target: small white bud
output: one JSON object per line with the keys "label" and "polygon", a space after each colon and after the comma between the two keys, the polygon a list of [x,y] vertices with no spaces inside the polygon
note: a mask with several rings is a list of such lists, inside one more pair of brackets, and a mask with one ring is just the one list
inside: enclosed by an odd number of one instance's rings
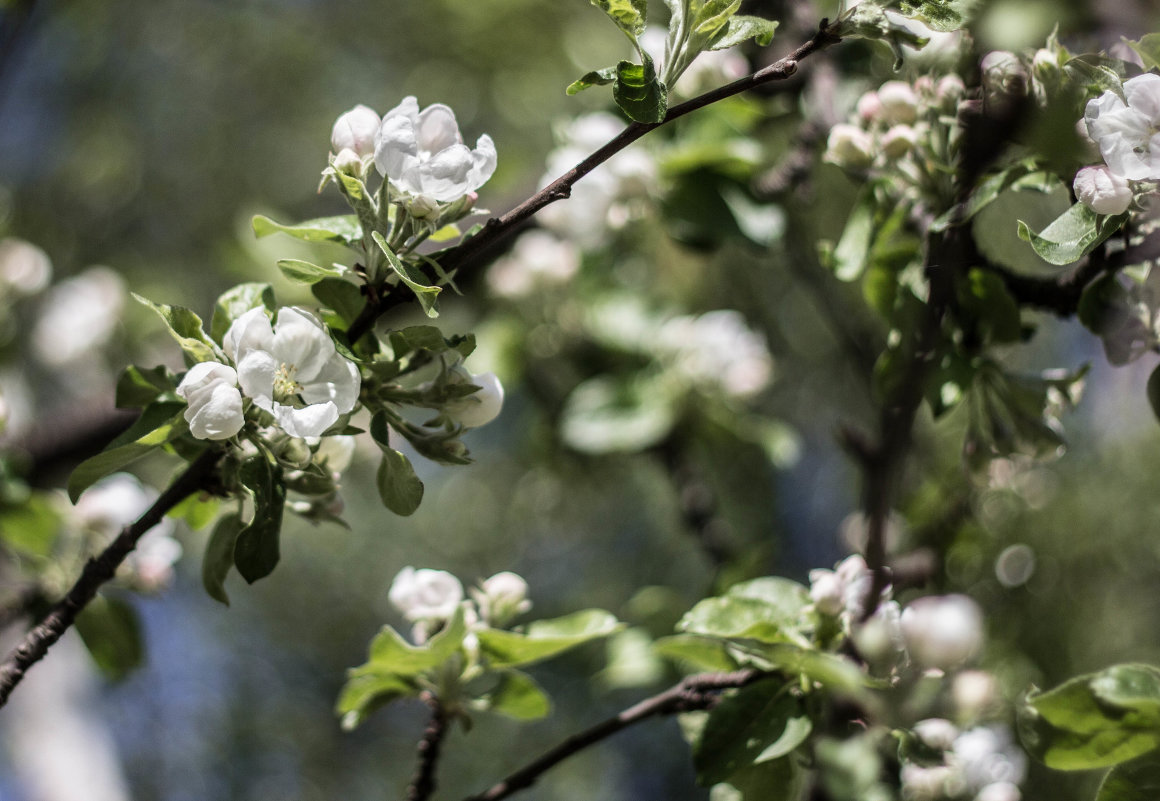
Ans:
{"label": "small white bud", "polygon": [[1082,168],[1077,173],[1073,182],[1073,189],[1078,200],[1098,214],[1107,215],[1121,214],[1127,210],[1133,200],[1133,193],[1127,181],[1103,165]]}
{"label": "small white bud", "polygon": [[340,155],[344,149],[350,149],[360,160],[375,153],[375,136],[381,124],[381,119],[377,113],[365,105],[358,105],[338,118],[332,129],[331,142],[333,152]]}
{"label": "small white bud", "polygon": [[917,135],[914,128],[908,125],[894,125],[882,137],[881,142],[882,152],[891,160],[900,158],[913,149],[917,142]]}
{"label": "small white bud", "polygon": [[844,592],[845,584],[835,571],[821,569],[810,571],[809,577],[811,583],[809,592],[816,609],[821,613],[837,617],[844,609]]}
{"label": "small white bud", "polygon": [[425,219],[437,216],[439,211],[439,206],[437,201],[427,195],[421,194],[411,199],[406,205],[408,212],[416,219]]}
{"label": "small white bud", "polygon": [[853,125],[840,123],[832,127],[828,140],[825,159],[844,168],[863,168],[869,166],[873,159],[873,141],[867,132]]}
{"label": "small white bud", "polygon": [[366,163],[352,148],[342,148],[334,158],[332,162],[332,167],[337,171],[349,175],[362,178],[366,171]]}
{"label": "small white bud", "polygon": [[997,680],[992,674],[981,670],[967,670],[956,675],[951,686],[951,696],[960,721],[969,721],[978,719],[995,707],[999,697],[999,689]]}
{"label": "small white bud", "polygon": [[1018,56],[1008,51],[991,51],[981,60],[982,81],[985,97],[990,101],[1000,100],[1012,96],[1022,95],[1026,93],[1028,78],[1028,72]]}
{"label": "small white bud", "polygon": [[481,387],[475,393],[447,404],[445,411],[454,421],[468,428],[480,427],[494,420],[501,413],[504,397],[504,392],[501,382],[493,372],[470,375],[465,382]]}
{"label": "small white bud", "polygon": [[915,600],[902,612],[901,625],[907,648],[915,661],[922,667],[949,670],[960,666],[970,660],[981,650],[983,638],[983,622],[982,611],[976,602],[964,595],[922,597]]}
{"label": "small white bud", "polygon": [[856,107],[856,111],[860,119],[865,123],[869,124],[876,120],[882,109],[882,105],[879,99],[877,92],[871,91],[861,96],[857,102]]}
{"label": "small white bud", "polygon": [[917,119],[918,97],[911,85],[902,81],[888,81],[879,88],[877,93],[882,109],[882,116],[885,121],[892,124],[911,124]]}
{"label": "small white bud", "polygon": [[950,74],[940,79],[936,87],[935,96],[940,108],[948,111],[956,108],[959,101],[965,93],[965,85],[962,79],[956,74]]}
{"label": "small white bud", "polygon": [[958,728],[948,720],[940,718],[932,718],[920,721],[913,726],[913,732],[924,744],[933,749],[944,751],[950,750],[959,734]]}
{"label": "small white bud", "polygon": [[1056,54],[1045,48],[1040,48],[1034,55],[1032,62],[1032,69],[1037,78],[1042,81],[1052,81],[1059,77],[1060,71],[1060,65]]}
{"label": "small white bud", "polygon": [[480,589],[471,591],[472,596],[478,605],[483,619],[493,626],[502,626],[516,616],[531,609],[531,603],[527,598],[528,586],[525,580],[517,574],[505,571],[492,576],[481,583]]}
{"label": "small white bud", "polygon": [[389,600],[409,621],[448,620],[455,612],[464,596],[462,585],[456,577],[445,571],[430,569],[418,569],[408,566],[403,568],[395,578],[389,591]]}

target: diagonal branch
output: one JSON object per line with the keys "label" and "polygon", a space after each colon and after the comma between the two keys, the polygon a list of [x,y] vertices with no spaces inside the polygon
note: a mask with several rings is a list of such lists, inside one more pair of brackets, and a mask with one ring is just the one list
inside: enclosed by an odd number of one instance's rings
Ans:
{"label": "diagonal branch", "polygon": [[93,598],[101,585],[113,578],[118,567],[146,532],[162,520],[166,513],[191,494],[205,486],[222,456],[221,451],[211,448],[202,454],[166,489],[152,506],[133,523],[123,529],[114,541],[97,556],[87,562],[80,576],[64,598],[55,604],[44,619],[27,633],[21,643],[0,666],[0,708],[5,704],[14,688],[23,678],[28,668],[44,657],[49,649],[75,621],[76,617]]}
{"label": "diagonal branch", "polygon": [[440,755],[443,740],[448,730],[449,718],[438,698],[430,692],[424,692],[420,698],[432,709],[432,717],[417,747],[418,763],[415,774],[408,788],[406,801],[427,801],[436,789],[435,771]]}
{"label": "diagonal branch", "polygon": [[[823,20],[815,34],[790,54],[750,75],[670,108],[661,122],[651,123],[632,122],[620,133],[563,175],[502,216],[490,219],[478,233],[444,255],[440,262],[441,267],[448,273],[472,263],[485,251],[508,235],[547,205],[569,197],[573,185],[601,164],[652,130],[704,107],[770,82],[787,79],[796,73],[799,62],[810,55],[840,42],[841,38],[832,32],[827,20]],[[359,315],[348,330],[348,340],[354,344],[366,334],[381,315],[397,303],[380,301],[375,294],[371,294]]]}
{"label": "diagonal branch", "polygon": [[665,691],[645,700],[598,724],[567,739],[538,758],[480,794],[471,797],[466,801],[498,801],[533,785],[543,773],[574,754],[630,726],[652,717],[709,708],[716,701],[717,695],[722,690],[742,687],[772,675],[751,669],[732,672],[699,674],[687,678]]}

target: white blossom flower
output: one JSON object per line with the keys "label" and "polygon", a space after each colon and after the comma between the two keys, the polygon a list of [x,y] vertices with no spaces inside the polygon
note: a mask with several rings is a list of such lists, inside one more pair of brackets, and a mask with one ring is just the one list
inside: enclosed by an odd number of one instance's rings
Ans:
{"label": "white blossom flower", "polygon": [[45,289],[51,281],[52,273],[52,264],[47,254],[40,248],[24,240],[12,237],[0,240],[0,286],[16,295],[27,296],[36,294]]}
{"label": "white blossom flower", "polygon": [[480,427],[494,420],[501,413],[504,397],[504,390],[499,378],[493,373],[469,374],[464,369],[462,378],[463,382],[481,387],[476,392],[447,404],[443,409],[452,420],[468,428]]}
{"label": "white blossom flower", "polygon": [[69,366],[82,362],[110,340],[120,319],[125,299],[124,280],[109,267],[92,267],[80,274],[58,284],[49,291],[43,300],[39,317],[32,332],[34,350],[41,361],[53,367]]}
{"label": "white blossom flower", "polygon": [[483,619],[493,626],[501,626],[516,616],[529,610],[532,606],[531,601],[527,599],[528,585],[522,577],[512,572],[505,571],[494,575],[482,582],[479,589],[472,589],[471,595],[478,605]]}
{"label": "white blossom flower", "polygon": [[1127,103],[1113,92],[1107,91],[1087,104],[1084,117],[1090,137],[1096,142],[1105,161],[1112,172],[1131,180],[1160,180],[1160,75],[1147,73],[1123,82],[1123,89]]}
{"label": "white blossom flower", "polygon": [[907,125],[894,125],[882,135],[881,142],[882,151],[887,158],[892,159],[900,158],[913,149],[919,139],[914,127]]}
{"label": "white blossom flower", "polygon": [[809,594],[817,610],[823,614],[836,617],[844,610],[844,594],[845,586],[843,581],[835,571],[824,569],[810,570],[809,577],[810,583]]}
{"label": "white blossom flower", "polygon": [[381,125],[381,119],[375,111],[361,104],[339,116],[333,127],[331,137],[331,145],[335,155],[341,155],[344,150],[351,152],[360,159],[374,154],[376,135]]}
{"label": "white blossom flower", "polygon": [[191,433],[198,439],[219,440],[227,439],[237,434],[244,425],[243,407],[241,393],[237,387],[238,377],[233,367],[216,362],[202,362],[193,366],[179,384],[175,392],[189,404],[183,415],[190,426]]}
{"label": "white blossom flower", "polygon": [[880,114],[883,120],[890,124],[913,124],[917,118],[919,99],[913,88],[909,83],[895,80],[886,82],[876,91],[881,108]]}
{"label": "white blossom flower", "polygon": [[357,442],[355,436],[337,435],[323,438],[319,445],[315,454],[315,461],[324,465],[336,478],[350,466],[356,449]]}
{"label": "white blossom flower", "polygon": [[564,283],[571,279],[580,268],[580,253],[573,243],[561,239],[547,231],[535,230],[521,236],[516,242],[508,256],[496,262],[487,273],[488,283],[494,293],[501,296],[513,298],[526,296],[539,287]]}
{"label": "white blossom flower", "polygon": [[874,150],[872,137],[865,131],[854,125],[840,122],[832,127],[828,139],[824,159],[843,168],[863,168],[869,166],[873,160]]}
{"label": "white blossom flower", "polygon": [[447,620],[453,616],[464,596],[462,584],[455,576],[445,571],[407,566],[397,574],[389,591],[389,601],[411,622]]}
{"label": "white blossom flower", "polygon": [[1029,77],[1028,70],[1017,55],[1008,51],[990,51],[981,61],[982,83],[985,97],[989,102],[1001,101],[1009,97],[1022,95],[1026,93]]}
{"label": "white blossom flower", "polygon": [[992,674],[982,670],[965,670],[956,675],[951,686],[951,697],[960,720],[975,720],[994,708],[1000,697],[1000,692],[997,679]]}
{"label": "white blossom flower", "polygon": [[960,666],[975,656],[981,648],[983,639],[983,623],[982,612],[977,603],[966,595],[925,596],[911,602],[902,614],[901,623],[907,647],[915,661],[923,667],[947,670]]}
{"label": "white blossom flower", "polygon": [[351,411],[357,401],[361,383],[359,371],[355,364],[337,352],[333,342],[321,324],[305,311],[291,307],[280,308],[273,326],[262,306],[248,311],[234,321],[224,338],[223,349],[237,366],[238,383],[245,395],[252,398],[258,407],[271,413],[279,427],[292,437],[318,437],[336,422],[341,414]]}
{"label": "white blossom flower", "polygon": [[734,310],[716,310],[696,316],[677,316],[665,322],[657,333],[656,345],[668,354],[679,371],[696,383],[718,387],[732,397],[746,397],[758,393],[770,383],[773,373],[773,362],[763,336],[747,327],[743,315]]}
{"label": "white blossom flower", "polygon": [[420,111],[415,96],[408,96],[395,108],[387,112],[375,136],[375,164],[381,174],[390,179],[396,187],[413,195],[425,195],[439,202],[450,202],[478,189],[490,178],[496,167],[497,156],[493,140],[486,134],[479,137],[474,150],[468,149],[463,143],[453,111],[445,105],[435,104]]}
{"label": "white blossom flower", "polygon": [[871,91],[862,95],[856,103],[856,112],[860,120],[866,124],[872,124],[877,118],[882,110],[882,105],[880,100],[876,91]]}
{"label": "white blossom flower", "polygon": [[1019,746],[1014,743],[1010,732],[1005,726],[993,725],[974,728],[962,733],[955,741],[949,759],[950,764],[960,772],[967,786],[971,791],[978,792],[989,785],[1004,784],[1016,785],[1022,782],[1026,774],[1027,760]]}
{"label": "white blossom flower", "polygon": [[902,788],[902,797],[907,801],[940,801],[946,797],[946,788],[954,780],[954,771],[946,765],[939,765],[926,767],[911,763],[905,763],[902,767],[900,774]]}
{"label": "white blossom flower", "polygon": [[1121,214],[1127,210],[1133,198],[1133,193],[1126,179],[1113,172],[1105,165],[1083,167],[1077,173],[1073,182],[1073,189],[1078,200],[1098,214],[1111,215]]}
{"label": "white blossom flower", "polygon": [[959,734],[958,728],[948,720],[940,718],[932,718],[919,721],[911,728],[915,735],[927,746],[938,751],[946,751],[952,749],[955,741]]}
{"label": "white blossom flower", "polygon": [[981,788],[973,801],[1021,801],[1022,795],[1018,787],[1013,782],[994,782]]}
{"label": "white blossom flower", "polygon": [[866,621],[860,621],[855,615],[861,616],[865,595],[869,589],[869,583],[857,588],[858,596],[848,599],[847,625],[857,650],[871,663],[887,663],[895,661],[905,650],[905,643],[900,624],[901,609],[898,603],[892,600],[880,600],[872,615]]}
{"label": "white blossom flower", "polygon": [[[153,489],[142,484],[135,476],[125,473],[116,473],[105,478],[85,491],[72,511],[77,524],[104,537],[113,537],[147,511],[157,499],[158,493]],[[126,558],[123,570],[145,589],[158,589],[169,582],[173,574],[173,566],[182,554],[182,545],[173,537],[174,523],[171,518],[164,518],[139,540],[135,548]]]}

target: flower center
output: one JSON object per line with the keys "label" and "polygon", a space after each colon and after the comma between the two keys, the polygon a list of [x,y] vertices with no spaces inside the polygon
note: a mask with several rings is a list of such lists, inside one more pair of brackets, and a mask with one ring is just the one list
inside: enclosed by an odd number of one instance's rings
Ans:
{"label": "flower center", "polygon": [[297,365],[282,363],[276,370],[273,389],[273,397],[275,401],[282,402],[292,399],[302,391],[303,387],[293,379],[297,369]]}

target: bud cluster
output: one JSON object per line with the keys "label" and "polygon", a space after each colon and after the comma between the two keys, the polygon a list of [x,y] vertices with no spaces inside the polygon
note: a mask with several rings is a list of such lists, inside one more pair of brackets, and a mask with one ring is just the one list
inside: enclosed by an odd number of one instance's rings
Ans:
{"label": "bud cluster", "polygon": [[389,591],[389,600],[413,626],[412,636],[416,643],[421,644],[448,622],[458,609],[463,608],[469,627],[503,627],[532,607],[531,601],[527,599],[528,586],[523,578],[512,572],[501,572],[484,580],[470,590],[470,600],[466,600],[463,585],[457,577],[446,571],[406,566],[396,576]]}

